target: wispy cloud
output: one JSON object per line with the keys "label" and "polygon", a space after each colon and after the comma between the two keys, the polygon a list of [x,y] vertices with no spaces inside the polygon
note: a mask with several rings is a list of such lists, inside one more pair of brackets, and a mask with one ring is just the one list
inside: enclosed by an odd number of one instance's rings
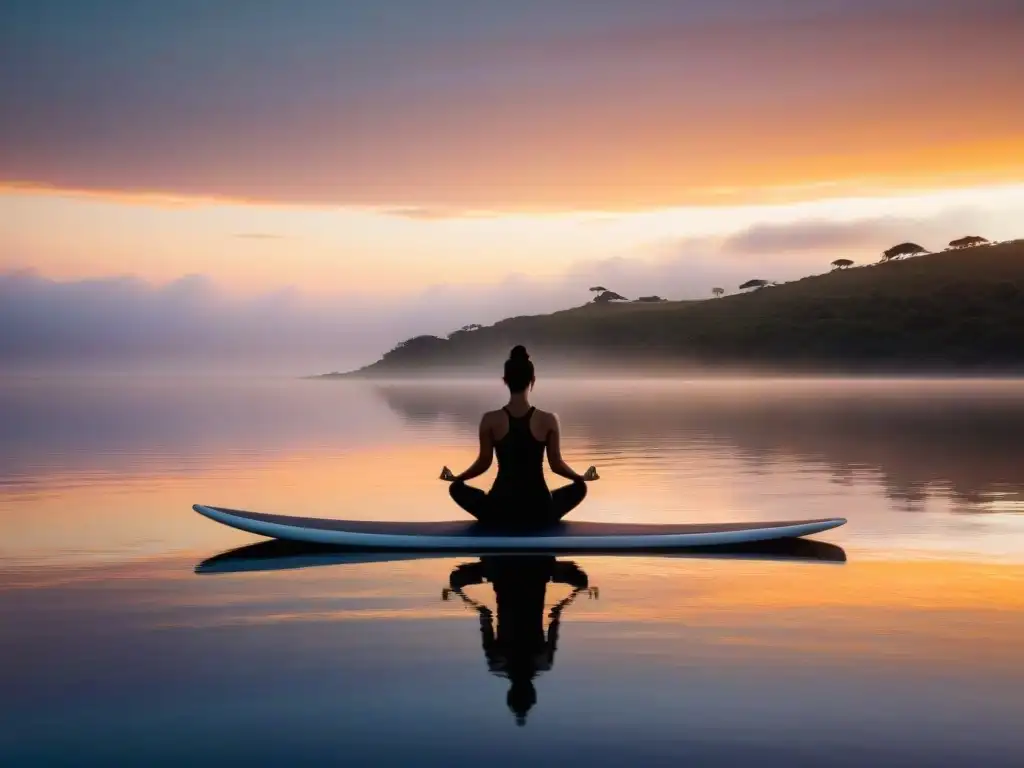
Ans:
{"label": "wispy cloud", "polygon": [[907,238],[907,234],[921,228],[921,221],[895,218],[881,218],[848,222],[822,221],[809,221],[790,224],[764,224],[752,227],[728,238],[722,243],[721,249],[723,253],[758,255],[813,251],[829,251],[853,249],[876,248],[883,243]]}
{"label": "wispy cloud", "polygon": [[898,242],[914,239],[935,250],[943,247],[950,238],[985,228],[986,218],[982,212],[972,209],[945,210],[931,216],[917,218],[886,216],[846,221],[832,221],[820,219],[806,220],[782,224],[758,224],[726,237],[721,243],[720,249],[723,254],[755,256],[783,256],[790,253],[798,254],[847,252],[852,251],[875,253]]}
{"label": "wispy cloud", "polygon": [[386,215],[417,220],[439,220],[460,217],[471,216],[473,212],[465,210],[454,208],[412,207],[401,207],[399,208],[386,209],[381,212]]}

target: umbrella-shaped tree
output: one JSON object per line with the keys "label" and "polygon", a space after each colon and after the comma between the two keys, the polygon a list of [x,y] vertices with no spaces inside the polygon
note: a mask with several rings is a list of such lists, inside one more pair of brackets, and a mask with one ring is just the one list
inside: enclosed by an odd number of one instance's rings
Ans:
{"label": "umbrella-shaped tree", "polygon": [[978,236],[967,236],[950,241],[948,246],[951,248],[957,249],[975,246],[988,243],[989,242],[986,238]]}
{"label": "umbrella-shaped tree", "polygon": [[717,298],[722,297],[725,293],[725,289],[720,287],[713,287],[711,291],[713,296]]}
{"label": "umbrella-shaped tree", "polygon": [[613,291],[605,290],[594,298],[594,302],[599,303],[606,303],[614,301],[628,301],[627,298]]}
{"label": "umbrella-shaped tree", "polygon": [[850,259],[840,258],[842,259],[837,259],[831,262],[831,266],[835,269],[844,269],[850,267],[855,263]]}
{"label": "umbrella-shaped tree", "polygon": [[925,248],[913,242],[904,242],[884,251],[881,261],[885,262],[900,258],[902,256],[923,254],[927,252]]}

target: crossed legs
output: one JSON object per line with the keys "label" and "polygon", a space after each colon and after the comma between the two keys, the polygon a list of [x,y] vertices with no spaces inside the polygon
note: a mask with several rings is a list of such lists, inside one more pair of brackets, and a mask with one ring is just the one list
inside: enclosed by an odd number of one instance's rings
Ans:
{"label": "crossed legs", "polygon": [[527,510],[505,509],[484,491],[461,482],[450,483],[450,496],[460,507],[482,523],[513,523],[526,520],[533,520],[539,516],[541,524],[551,524],[560,520],[583,501],[587,494],[586,482],[578,481],[558,488],[551,492],[551,501],[546,510]]}

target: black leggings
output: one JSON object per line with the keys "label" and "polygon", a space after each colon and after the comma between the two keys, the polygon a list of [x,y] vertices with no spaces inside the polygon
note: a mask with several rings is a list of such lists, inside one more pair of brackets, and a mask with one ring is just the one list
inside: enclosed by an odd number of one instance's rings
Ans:
{"label": "black leggings", "polygon": [[502,503],[481,489],[468,485],[463,482],[451,482],[450,487],[450,495],[458,505],[482,523],[505,525],[549,525],[557,522],[582,502],[587,494],[586,482],[578,481],[551,491],[550,503],[537,506],[519,508]]}

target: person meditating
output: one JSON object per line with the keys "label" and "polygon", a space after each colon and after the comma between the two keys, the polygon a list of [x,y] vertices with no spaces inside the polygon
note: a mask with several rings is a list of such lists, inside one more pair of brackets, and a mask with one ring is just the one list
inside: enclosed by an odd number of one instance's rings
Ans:
{"label": "person meditating", "polygon": [[[541,527],[555,523],[580,504],[587,495],[586,482],[600,479],[593,466],[582,475],[574,471],[562,458],[560,447],[560,425],[556,415],[536,408],[530,404],[528,393],[535,384],[535,369],[524,346],[518,345],[512,349],[504,367],[503,379],[510,392],[509,401],[502,409],[484,413],[479,426],[479,455],[469,468],[455,476],[447,466],[442,469],[441,479],[450,482],[450,495],[458,505],[482,523],[504,527]],[[465,483],[489,470],[496,453],[498,461],[498,473],[489,493]],[[543,463],[545,451],[551,472],[571,480],[570,484],[550,491],[544,478]]]}

